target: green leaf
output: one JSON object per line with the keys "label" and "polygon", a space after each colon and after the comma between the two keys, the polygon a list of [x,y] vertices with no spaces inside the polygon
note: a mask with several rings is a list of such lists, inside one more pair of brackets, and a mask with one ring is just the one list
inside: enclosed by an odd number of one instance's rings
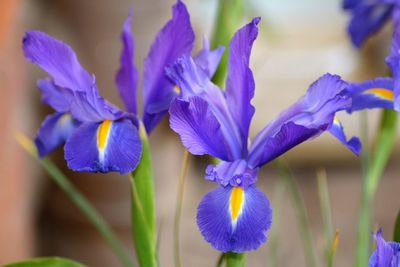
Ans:
{"label": "green leaf", "polygon": [[146,133],[142,124],[140,127],[140,134],[142,141],[142,145],[143,149],[141,161],[136,169],[131,176],[131,199],[132,233],[138,259],[141,266],[146,267],[153,267],[158,265],[157,260],[157,234],[155,217],[154,186],[152,166],[150,149]]}
{"label": "green leaf", "polygon": [[400,211],[399,211],[396,219],[394,231],[394,235],[393,240],[396,242],[400,242]]}
{"label": "green leaf", "polygon": [[8,264],[2,266],[4,267],[84,267],[86,266],[82,264],[68,259],[66,259],[55,257],[52,257],[48,258],[36,258]]}

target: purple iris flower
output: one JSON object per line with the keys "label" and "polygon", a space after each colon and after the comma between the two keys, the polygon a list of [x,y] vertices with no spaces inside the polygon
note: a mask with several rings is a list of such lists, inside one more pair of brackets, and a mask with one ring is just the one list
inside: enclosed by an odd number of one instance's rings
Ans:
{"label": "purple iris flower", "polygon": [[353,83],[347,88],[353,100],[351,108],[347,110],[350,112],[368,108],[368,109],[377,108],[394,109],[399,112],[400,110],[400,28],[395,30],[392,41],[392,45],[390,55],[385,59],[392,73],[392,77],[379,77],[375,79],[359,83]]}
{"label": "purple iris flower", "polygon": [[[84,69],[79,62],[72,48],[60,41],[44,33],[37,31],[28,31],[23,40],[23,47],[26,58],[46,71],[50,77],[39,81],[38,85],[42,92],[42,98],[43,102],[50,105],[56,112],[45,119],[38,132],[35,142],[38,148],[39,155],[43,157],[65,142],[65,158],[70,168],[76,171],[105,172],[115,171],[126,173],[133,171],[139,162],[141,156],[142,146],[138,131],[140,124],[137,109],[136,89],[139,75],[137,70],[133,63],[134,53],[134,40],[131,30],[131,15],[124,23],[121,36],[122,48],[120,59],[120,66],[115,79],[119,93],[125,105],[126,111],[121,110],[100,96],[94,76]],[[194,41],[194,34],[187,9],[180,0],[172,7],[173,17],[158,33],[145,60],[143,83],[144,107],[143,122],[148,134],[153,129],[167,111],[171,100],[179,93],[174,91],[174,85],[165,75],[164,68],[178,59],[181,55],[191,53]],[[209,77],[214,73],[224,49],[219,48],[214,51],[209,50],[208,43],[205,39],[205,47],[196,58],[198,63]]]}
{"label": "purple iris flower", "polygon": [[386,242],[382,236],[382,228],[374,235],[376,242],[376,250],[371,256],[369,260],[369,267],[396,267],[400,266],[400,243],[394,242]]}
{"label": "purple iris flower", "polygon": [[392,19],[397,27],[400,16],[400,2],[397,0],[343,0],[343,8],[351,13],[351,18],[348,27],[348,32],[351,38],[352,42],[356,47],[360,47],[364,43],[366,39],[378,31],[388,20]]}
{"label": "purple iris flower", "polygon": [[257,173],[261,167],[302,142],[317,136],[325,130],[330,130],[336,137],[353,151],[359,153],[360,143],[357,137],[347,141],[340,124],[334,122],[335,112],[351,107],[351,100],[346,93],[347,83],[341,80],[339,76],[326,74],[312,84],[306,94],[269,124],[255,137],[253,143],[249,146],[249,126],[255,110],[250,101],[254,97],[255,85],[252,72],[249,67],[249,59],[253,43],[258,35],[258,24],[261,18],[256,18],[235,33],[229,47],[228,73],[225,92],[210,81],[207,75],[190,56],[184,56],[178,59],[176,63],[167,69],[167,74],[181,90],[181,96],[172,101],[170,108],[170,127],[178,133],[184,146],[194,155],[208,154],[221,160],[218,165],[209,165],[206,170],[205,179],[221,185],[204,196],[198,208],[197,223],[204,238],[220,251],[243,252],[256,249],[267,240],[267,230],[271,227],[272,211],[266,195],[256,187]]}

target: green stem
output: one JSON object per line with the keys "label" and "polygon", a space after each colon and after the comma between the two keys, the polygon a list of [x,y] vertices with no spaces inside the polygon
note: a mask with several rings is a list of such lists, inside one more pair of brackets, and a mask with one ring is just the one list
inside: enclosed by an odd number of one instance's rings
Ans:
{"label": "green stem", "polygon": [[316,261],[315,257],[311,231],[309,222],[303,200],[298,189],[298,187],[286,163],[282,160],[278,160],[278,169],[281,176],[284,180],[287,186],[290,195],[292,199],[292,201],[298,222],[303,243],[303,245],[306,261],[306,266],[311,267],[316,267]]}
{"label": "green stem", "polygon": [[272,205],[274,209],[273,216],[273,223],[271,231],[270,230],[269,247],[270,252],[268,258],[269,264],[268,266],[274,267],[278,267],[278,245],[280,226],[282,206],[284,197],[284,184],[283,179],[277,179],[274,189],[274,195],[272,201]]}
{"label": "green stem", "polygon": [[364,177],[363,182],[358,228],[357,247],[355,267],[363,267],[368,265],[371,243],[371,227],[372,209],[375,193],[384,169],[394,146],[397,122],[397,112],[390,110],[384,110],[382,115],[381,122],[375,146],[375,150],[368,167],[368,171]]}
{"label": "green stem", "polygon": [[245,265],[245,255],[244,253],[240,253],[228,252],[229,253],[225,253],[226,262],[226,266],[229,267],[244,267]]}
{"label": "green stem", "polygon": [[136,251],[140,266],[147,267],[153,267],[158,266],[157,257],[157,233],[155,215],[155,204],[154,183],[150,149],[146,133],[142,124],[140,127],[140,135],[142,142],[142,157],[140,163],[131,176],[131,205],[132,227],[132,237],[135,243]]}
{"label": "green stem", "polygon": [[180,240],[179,235],[180,225],[180,221],[184,192],[185,184],[188,173],[190,161],[190,153],[185,149],[183,157],[182,167],[181,169],[177,197],[175,213],[174,222],[174,253],[175,265],[176,267],[180,267],[181,266],[180,255]]}
{"label": "green stem", "polygon": [[17,137],[18,141],[24,149],[30,153],[34,158],[38,160],[40,164],[46,171],[57,185],[82,212],[104,238],[118,257],[123,266],[129,267],[130,266],[134,266],[134,263],[130,257],[126,252],[124,247],[105,220],[96,210],[93,206],[76,188],[54,163],[50,159],[46,158],[39,160],[36,148],[32,141],[22,134],[18,132]]}
{"label": "green stem", "polygon": [[400,211],[399,211],[395,222],[394,233],[393,237],[393,241],[398,242],[400,242]]}
{"label": "green stem", "polygon": [[317,171],[318,194],[319,194],[320,209],[322,217],[324,232],[326,244],[325,253],[325,258],[329,266],[331,248],[333,240],[333,229],[332,222],[331,209],[329,197],[329,193],[327,179],[327,175],[325,169],[321,169]]}
{"label": "green stem", "polygon": [[225,258],[226,254],[225,253],[221,253],[219,258],[218,259],[216,266],[217,267],[222,267],[225,259],[226,257]]}

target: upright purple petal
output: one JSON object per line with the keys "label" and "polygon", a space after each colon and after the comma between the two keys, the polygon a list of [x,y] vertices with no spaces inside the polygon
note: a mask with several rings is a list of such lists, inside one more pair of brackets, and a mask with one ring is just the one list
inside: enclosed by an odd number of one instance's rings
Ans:
{"label": "upright purple petal", "polygon": [[60,87],[67,88],[74,91],[85,91],[91,88],[94,83],[94,79],[80,64],[72,48],[61,41],[54,38],[40,31],[30,31],[25,34],[23,41],[23,46],[25,57],[30,61],[40,67],[50,75],[56,85]]}
{"label": "upright purple petal", "polygon": [[124,23],[123,28],[121,35],[122,49],[120,57],[120,67],[117,73],[116,78],[116,82],[119,92],[121,98],[124,103],[126,108],[128,112],[135,114],[137,113],[137,103],[136,92],[138,77],[138,72],[134,65],[134,40],[133,35],[131,31],[131,13]]}
{"label": "upright purple petal", "polygon": [[62,113],[70,111],[70,106],[73,99],[73,94],[70,90],[59,87],[55,85],[53,80],[47,79],[41,79],[43,80],[38,80],[37,85],[42,93],[42,102],[43,102],[51,106],[55,110]]}
{"label": "upright purple petal", "polygon": [[327,129],[332,125],[334,118],[336,112],[342,110],[350,108],[351,100],[345,93],[345,88],[347,87],[347,83],[341,80],[339,76],[329,74],[325,74],[310,86],[306,94],[295,103],[282,113],[273,121],[264,128],[255,138],[251,146],[248,158],[249,166],[253,168],[259,167],[275,158],[300,143],[318,135]]}
{"label": "upright purple petal", "polygon": [[211,51],[209,45],[208,39],[204,36],[203,45],[203,49],[198,53],[194,59],[196,63],[206,74],[208,78],[212,78],[218,66],[225,49],[223,46],[220,46],[216,48],[217,49]]}
{"label": "upright purple petal", "polygon": [[255,109],[250,102],[254,95],[255,84],[252,72],[249,67],[249,60],[253,43],[258,35],[258,24],[261,18],[252,19],[254,20],[236,32],[230,44],[229,49],[228,74],[226,88],[226,96],[229,109],[234,119],[240,130],[241,140],[243,140],[241,149],[244,156],[247,156],[247,143],[250,123],[255,111]]}
{"label": "upright purple petal", "polygon": [[400,262],[400,243],[392,242],[386,242],[382,236],[382,231],[381,229],[374,235],[376,242],[376,248],[375,252],[371,256],[369,262],[369,267],[395,267],[399,266]]}
{"label": "upright purple petal", "polygon": [[272,213],[269,202],[264,193],[253,185],[244,190],[240,187],[235,187],[227,186],[226,188],[220,187],[216,188],[204,196],[198,208],[197,215],[197,223],[204,238],[215,248],[223,252],[227,252],[231,251],[239,253],[258,249],[267,239],[267,230],[271,227]]}
{"label": "upright purple petal", "polygon": [[[174,94],[173,90],[175,85],[166,77],[164,71],[165,67],[173,63],[179,57],[184,54],[190,54],[194,44],[194,33],[190,21],[189,14],[184,4],[178,0],[173,7],[173,17],[161,30],[157,35],[155,40],[152,45],[144,64],[143,90],[144,104],[144,108],[143,121],[146,128],[147,132],[151,132],[152,130],[167,112]],[[155,113],[151,105],[157,105],[160,109]]]}
{"label": "upright purple petal", "polygon": [[360,1],[362,2],[350,10],[352,14],[350,15],[352,16],[348,27],[348,31],[353,43],[356,47],[360,47],[364,43],[366,39],[379,30],[390,17],[391,17],[394,6],[391,4],[387,4],[377,1],[377,3],[371,3],[368,1]]}
{"label": "upright purple petal", "polygon": [[232,153],[230,149],[229,141],[225,139],[224,135],[222,132],[220,124],[212,112],[207,102],[199,97],[196,96],[191,98],[189,102],[187,101],[176,99],[172,102],[170,109],[170,125],[173,130],[180,135],[183,144],[192,154],[199,155],[207,154],[227,161],[233,159]]}
{"label": "upright purple petal", "polygon": [[38,151],[40,157],[44,157],[61,145],[65,143],[66,141],[77,127],[79,126],[79,122],[73,119],[70,114],[66,113],[59,113],[57,112],[46,117],[39,129],[36,137],[34,141]]}
{"label": "upright purple petal", "polygon": [[392,78],[375,78],[377,79],[367,81],[360,83],[351,83],[347,90],[352,99],[352,105],[347,111],[351,113],[355,111],[366,109],[380,108],[393,109],[394,95],[393,90],[394,86],[394,82]]}
{"label": "upright purple petal", "polygon": [[92,122],[83,123],[71,136],[67,141],[65,147],[65,158],[69,167],[75,171],[98,172],[106,173],[107,172],[116,171],[125,174],[133,171],[140,161],[142,150],[141,141],[138,133],[138,129],[133,125],[131,120],[126,120],[110,121],[107,120],[99,123],[90,123]]}

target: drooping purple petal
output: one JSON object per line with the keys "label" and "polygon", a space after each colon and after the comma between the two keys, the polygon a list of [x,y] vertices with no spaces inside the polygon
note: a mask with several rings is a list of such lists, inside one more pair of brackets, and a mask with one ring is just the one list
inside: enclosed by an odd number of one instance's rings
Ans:
{"label": "drooping purple petal", "polygon": [[195,96],[188,101],[176,99],[171,103],[170,112],[170,125],[173,130],[180,135],[182,143],[192,154],[199,155],[207,154],[224,160],[230,160],[233,158],[229,143],[225,138],[222,132],[220,124],[212,112],[207,102],[199,97]]}
{"label": "drooping purple petal", "polygon": [[243,140],[241,149],[244,156],[247,156],[247,143],[250,123],[255,111],[255,109],[250,102],[254,95],[255,84],[252,72],[249,67],[249,60],[253,43],[258,35],[258,24],[261,18],[255,18],[248,24],[236,32],[229,46],[229,50],[228,73],[226,87],[226,96],[229,109],[234,119],[240,130],[241,140]]}
{"label": "drooping purple petal", "polygon": [[248,159],[250,168],[259,167],[275,158],[288,150],[304,141],[316,136],[330,127],[333,122],[335,113],[341,110],[348,109],[351,104],[351,100],[345,92],[347,85],[338,75],[325,74],[310,86],[306,94],[286,110],[281,113],[278,117],[264,128],[255,138],[251,146]]}
{"label": "drooping purple petal", "polygon": [[278,157],[287,151],[299,144],[322,133],[328,126],[328,124],[323,124],[318,127],[317,126],[311,127],[307,127],[300,125],[298,125],[293,122],[286,122],[277,133],[272,136],[269,136],[264,139],[262,145],[254,148],[253,146],[248,158],[249,166],[254,168],[259,167]]}
{"label": "drooping purple petal", "polygon": [[128,112],[135,114],[137,113],[137,103],[136,92],[138,77],[138,72],[134,65],[134,39],[133,35],[131,31],[131,13],[124,23],[123,28],[121,35],[122,49],[120,59],[120,67],[117,73],[116,78],[116,82],[119,92],[120,96],[123,101]]}
{"label": "drooping purple petal", "polygon": [[350,9],[351,15],[352,16],[350,22],[348,26],[348,31],[353,43],[356,47],[360,47],[364,43],[366,39],[379,30],[390,17],[391,17],[394,6],[393,4],[387,4],[382,2],[372,3],[365,1],[361,1],[362,3],[356,5],[354,8]]}
{"label": "drooping purple petal", "polygon": [[114,171],[124,174],[131,172],[135,169],[139,162],[141,157],[142,149],[141,141],[138,133],[138,129],[134,126],[130,120],[125,119],[117,121],[106,121],[99,123],[92,123],[90,122],[84,123],[77,129],[74,132],[67,141],[65,147],[65,158],[69,167],[75,171],[100,172],[104,173]]}
{"label": "drooping purple petal", "polygon": [[392,242],[386,242],[382,236],[382,231],[381,229],[374,235],[376,242],[376,250],[371,256],[369,260],[369,267],[395,267],[399,266],[400,262],[400,243]]}
{"label": "drooping purple petal", "polygon": [[44,157],[61,145],[65,143],[65,142],[79,125],[79,122],[73,119],[70,114],[66,113],[58,113],[58,112],[47,116],[41,125],[39,129],[36,137],[34,141],[38,151],[40,157]]}
{"label": "drooping purple petal", "polygon": [[353,137],[348,140],[347,139],[343,129],[343,127],[340,121],[335,117],[334,121],[329,130],[330,133],[335,137],[344,145],[350,149],[354,154],[359,155],[361,151],[362,146],[361,142],[358,137]]}
{"label": "drooping purple petal", "polygon": [[62,113],[70,111],[70,106],[73,98],[73,94],[70,90],[66,89],[56,86],[52,80],[48,79],[41,79],[43,80],[38,80],[37,85],[40,89],[42,93],[42,102],[43,102],[51,106],[55,110]]}
{"label": "drooping purple petal", "polygon": [[[143,90],[144,104],[144,108],[143,121],[146,128],[147,132],[151,132],[152,130],[167,112],[171,101],[174,95],[174,86],[165,75],[164,71],[165,67],[173,63],[179,57],[184,54],[190,54],[194,44],[194,33],[190,21],[189,14],[185,6],[180,0],[173,7],[173,17],[161,30],[157,35],[155,40],[152,45],[144,64]],[[163,109],[156,113],[149,112],[155,110],[150,106],[155,105],[160,107],[159,102],[164,104]]]}
{"label": "drooping purple petal", "polygon": [[255,137],[250,149],[248,160],[250,168],[260,167],[295,146],[309,139],[317,136],[331,126],[336,112],[350,108],[351,100],[346,92],[347,83],[345,82],[337,75],[325,74],[312,84],[305,95],[278,116],[275,120],[270,123]]}
{"label": "drooping purple petal", "polygon": [[85,91],[91,88],[94,83],[94,79],[80,64],[72,48],[61,41],[54,38],[40,31],[30,31],[25,34],[23,41],[23,47],[25,56],[28,60],[37,65],[47,72],[51,77],[56,85],[60,87],[67,88],[74,91]]}
{"label": "drooping purple petal", "polygon": [[220,163],[216,166],[211,164],[207,166],[206,172],[205,179],[211,181],[219,183],[221,186],[226,187],[227,185],[234,186],[240,186],[245,189],[249,186],[256,183],[258,177],[256,177],[258,169],[253,169],[249,168],[246,160],[241,159],[233,162],[228,162],[224,161]]}
{"label": "drooping purple petal", "polygon": [[352,105],[347,111],[351,113],[355,111],[366,109],[380,108],[393,109],[394,92],[393,94],[394,83],[392,78],[378,78],[373,80],[369,80],[361,83],[352,83],[347,89],[352,99]]}
{"label": "drooping purple petal", "polygon": [[217,49],[211,51],[209,45],[208,39],[204,36],[203,45],[203,49],[198,53],[194,59],[195,63],[205,72],[208,78],[212,78],[218,66],[225,49],[223,46],[220,46],[216,48]]}
{"label": "drooping purple petal", "polygon": [[257,249],[267,240],[267,231],[270,227],[272,219],[272,212],[269,202],[264,193],[253,185],[244,190],[239,187],[233,187],[229,186],[216,188],[204,196],[198,208],[197,215],[197,224],[205,240],[212,244],[213,247],[223,252],[227,252],[231,251],[239,253]]}

